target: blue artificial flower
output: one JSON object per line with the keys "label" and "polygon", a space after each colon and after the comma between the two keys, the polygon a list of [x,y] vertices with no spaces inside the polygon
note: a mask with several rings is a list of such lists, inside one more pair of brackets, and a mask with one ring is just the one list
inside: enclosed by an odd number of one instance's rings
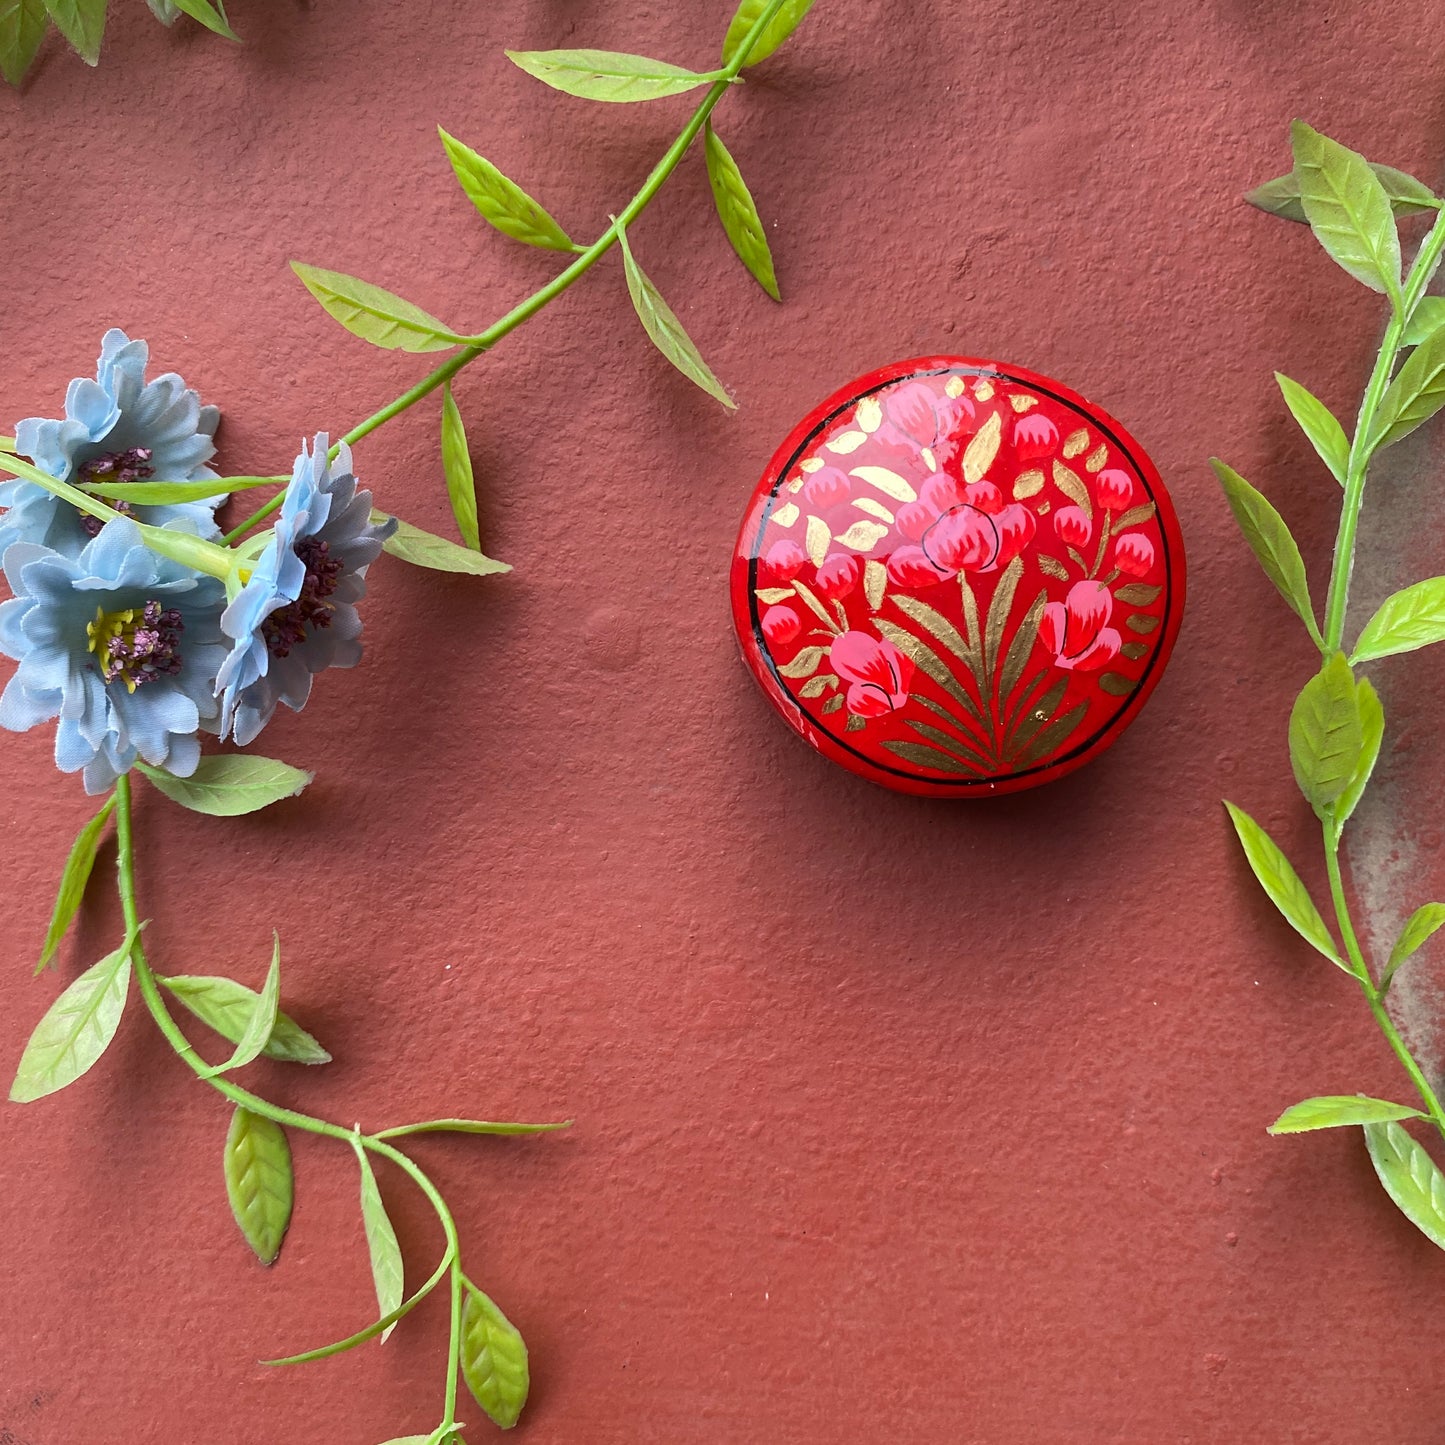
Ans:
{"label": "blue artificial flower", "polygon": [[348,447],[342,444],[334,467],[327,462],[328,437],[319,433],[309,454],[303,442],[271,539],[253,566],[250,577],[222,615],[221,627],[234,644],[216,679],[216,692],[222,699],[221,736],[232,735],[238,744],[249,744],[270,720],[279,702],[299,712],[308,700],[314,675],[330,667],[353,667],[361,658],[361,623],[355,605],[365,594],[365,573],[397,526],[394,518],[379,526],[371,524],[371,493],[357,488]]}
{"label": "blue artificial flower", "polygon": [[[148,345],[112,328],[104,335],[95,381],[76,377],[67,388],[64,420],[25,419],[16,428],[16,449],[48,474],[82,488],[89,482],[130,482],[152,478],[171,481],[216,479],[217,474],[204,465],[214,454],[213,436],[219,421],[218,408],[201,405],[198,395],[174,372],[145,383]],[[101,526],[34,482],[13,480],[0,483],[0,551],[17,541],[37,543],[74,557]],[[151,525],[178,527],[209,539],[218,533],[213,514],[223,497],[197,502],[159,506],[110,505]]]}
{"label": "blue artificial flower", "polygon": [[58,717],[55,752],[57,767],[66,772],[82,770],[87,793],[103,792],[139,758],[182,777],[194,771],[199,758],[198,730],[218,716],[213,679],[227,652],[219,624],[224,602],[224,585],[148,549],[135,522],[123,518],[109,522],[74,558],[38,543],[15,543],[4,553],[4,571],[14,597],[0,605],[0,650],[20,663],[0,698],[0,726],[20,732]]}

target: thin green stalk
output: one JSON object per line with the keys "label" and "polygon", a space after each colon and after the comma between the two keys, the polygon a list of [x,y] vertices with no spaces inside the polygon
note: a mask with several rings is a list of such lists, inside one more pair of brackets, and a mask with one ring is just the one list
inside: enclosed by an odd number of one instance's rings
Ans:
{"label": "thin green stalk", "polygon": [[[770,0],[729,62],[684,127],[642,185],[606,230],[557,276],[473,338],[467,347],[456,353],[406,391],[347,432],[340,440],[351,446],[448,381],[471,362],[567,290],[616,244],[617,227],[627,228],[656,195],[700,133],[718,102],[735,82],[756,43],[786,0]],[[228,545],[272,514],[282,503],[278,494],[223,539]]]}

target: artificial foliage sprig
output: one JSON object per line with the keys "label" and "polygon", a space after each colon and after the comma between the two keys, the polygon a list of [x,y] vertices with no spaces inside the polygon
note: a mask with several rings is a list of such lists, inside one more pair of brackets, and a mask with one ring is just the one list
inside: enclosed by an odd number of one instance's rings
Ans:
{"label": "artificial foliage sprig", "polygon": [[[249,814],[303,793],[312,775],[285,762],[244,752],[202,752],[204,733],[248,747],[282,704],[299,712],[319,675],[361,660],[360,613],[369,567],[382,550],[420,567],[485,576],[511,570],[482,552],[473,469],[453,378],[588,272],[615,244],[638,319],[659,350],[681,372],[728,407],[734,404],[636,259],[628,232],[701,134],[716,209],[730,243],[765,292],[778,297],[774,266],[751,194],[710,119],[747,66],[773,53],[801,23],[813,0],[740,0],[713,72],[591,50],[511,54],[516,64],[567,95],[610,102],[655,99],[705,87],[703,99],[639,188],[589,245],[578,244],[536,200],[465,143],[442,131],[443,148],[465,193],[488,224],[515,240],[573,256],[558,275],[483,331],[456,330],[395,294],[342,273],[296,263],[298,277],[345,329],[383,349],[450,353],[440,365],[332,444],[324,432],[300,450],[290,473],[220,477],[210,468],[219,414],[173,373],[146,382],[147,346],[114,329],[105,335],[95,378],[71,382],[62,419],[29,418],[1,442],[0,555],[13,598],[0,606],[0,650],[20,664],[0,697],[0,725],[17,731],[56,721],[56,763],[103,799],[70,848],[35,971],[51,966],[84,901],[105,833],[114,826],[123,937],[65,988],[32,1032],[11,1089],[11,1101],[30,1104],[68,1086],[98,1064],[118,1030],[134,985],[151,1019],[184,1066],[232,1107],[221,1155],[227,1198],[243,1238],[264,1265],[278,1259],[295,1204],[290,1138],[305,1133],[342,1144],[357,1164],[360,1215],[377,1301],[376,1318],[344,1339],[269,1363],[302,1364],[380,1339],[443,1284],[450,1302],[445,1377],[437,1426],[387,1445],[454,1445],[461,1384],[501,1428],[515,1424],[528,1396],[527,1352],[517,1328],[464,1271],[456,1221],[443,1195],[407,1152],[404,1141],[419,1133],[532,1134],[567,1126],[443,1118],[367,1132],[273,1104],[234,1079],[259,1058],[319,1067],[331,1053],[283,1008],[282,945],[276,936],[258,989],[230,977],[156,973],[148,955],[138,892],[132,798],[137,773],[168,800],[209,817]],[[351,446],[440,390],[440,469],[461,544],[376,510],[354,474]],[[441,1260],[408,1295],[402,1250],[377,1188],[375,1160],[400,1168],[435,1211],[445,1241]],[[275,495],[223,535],[215,515],[230,496],[275,487]],[[200,1052],[176,1019],[175,1004],[227,1046]],[[48,10],[104,17],[101,0],[44,0]],[[0,53],[13,15],[0,0]],[[175,0],[188,14],[207,0]]]}
{"label": "artificial foliage sprig", "polygon": [[[1392,979],[1445,922],[1445,903],[1425,902],[1411,915],[1387,956],[1368,957],[1349,905],[1340,853],[1343,832],[1369,784],[1387,730],[1383,707],[1364,665],[1445,640],[1445,576],[1422,580],[1389,596],[1350,640],[1349,593],[1366,484],[1373,459],[1445,407],[1445,299],[1425,294],[1445,252],[1445,202],[1405,172],[1373,163],[1297,120],[1292,128],[1293,170],[1248,195],[1258,208],[1308,224],[1323,248],[1348,274],[1389,300],[1389,319],[1351,434],[1302,384],[1277,374],[1284,403],[1342,491],[1339,525],[1322,617],[1317,614],[1302,556],[1284,519],[1265,497],[1223,461],[1212,461],[1233,513],[1267,575],[1302,622],[1320,656],[1320,666],[1299,692],[1289,718],[1288,746],[1295,782],[1319,821],[1335,930],[1330,927],[1293,865],[1261,826],[1233,802],[1225,804],[1250,866],[1276,908],[1305,941],[1352,980],[1419,1096],[1415,1105],[1351,1094],[1321,1095],[1292,1105],[1269,1128],[1274,1135],[1359,1126],[1375,1171],[1393,1203],[1431,1240],[1445,1249],[1445,1176],[1403,1121],[1425,1120],[1445,1138],[1445,1114],[1437,1090],[1397,1028],[1387,1005]],[[1419,214],[1433,218],[1408,267],[1403,264],[1399,221]]]}

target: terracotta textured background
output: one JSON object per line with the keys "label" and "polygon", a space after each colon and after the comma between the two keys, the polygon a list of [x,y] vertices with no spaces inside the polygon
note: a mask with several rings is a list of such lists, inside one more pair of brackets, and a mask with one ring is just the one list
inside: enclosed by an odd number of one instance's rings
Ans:
{"label": "terracotta textured background", "polygon": [[[241,822],[206,821],[144,797],[142,903],[158,967],[261,979],[274,923],[286,948],[285,1004],[337,1053],[327,1070],[253,1065],[254,1085],[280,1101],[373,1126],[426,1114],[577,1118],[572,1134],[529,1141],[426,1140],[416,1148],[457,1204],[470,1270],[525,1331],[536,1382],[520,1438],[573,1445],[787,1442],[1429,1442],[1441,1438],[1445,1259],[1383,1199],[1356,1135],[1270,1141],[1263,1125],[1300,1096],[1355,1089],[1403,1097],[1404,1083],[1351,988],[1285,929],[1246,875],[1217,800],[1227,791],[1312,866],[1318,843],[1288,775],[1283,725],[1309,646],[1234,534],[1205,462],[1217,450],[1277,498],[1321,587],[1338,492],[1284,417],[1270,374],[1281,367],[1348,412],[1372,357],[1381,311],[1297,229],[1243,207],[1240,191],[1287,168],[1286,124],[1296,113],[1372,155],[1442,180],[1445,46],[1429,0],[971,5],[820,0],[798,41],[726,100],[717,117],[771,227],[785,305],[764,299],[725,247],[696,157],[633,233],[637,252],[742,406],[730,417],[654,356],[631,315],[616,258],[460,379],[482,493],[483,539],[516,573],[475,583],[376,565],[363,668],[326,678],[305,714],[276,721],[264,750],[320,771],[306,799]],[[485,325],[557,265],[486,230],[455,186],[433,131],[439,121],[536,191],[574,235],[593,236],[681,125],[689,100],[602,109],[553,94],[509,66],[501,48],[599,44],[709,66],[731,6],[574,0],[234,2],[240,50],[120,0],[98,72],[51,42],[25,96],[0,95],[0,409],[49,415],[116,323],[220,405],[228,471],[287,468],[303,434],[347,428],[426,369],[342,334],[286,270],[292,256],[388,284],[462,327]],[[1007,358],[1058,376],[1124,419],[1172,485],[1190,549],[1192,606],[1171,669],[1139,722],[1107,758],[1048,790],[995,803],[952,806],[886,794],[814,758],[781,727],[738,662],[726,611],[725,566],[745,497],[780,436],[829,389],[894,357],[953,349]],[[280,1264],[257,1268],[229,1220],[219,1170],[227,1110],[168,1056],[137,1007],[102,1065],[55,1099],[0,1109],[0,1439],[27,1445],[373,1443],[435,1423],[445,1316],[438,1298],[386,1344],[287,1373],[254,1362],[359,1327],[373,1309],[349,1156],[328,1142],[298,1141],[299,1207]],[[1386,938],[1406,909],[1441,890],[1439,656],[1376,666],[1393,738],[1351,850],[1357,888]],[[88,805],[39,732],[3,739],[2,1075],[58,983],[28,978],[62,858]],[[1393,452],[1367,511],[1358,603],[1439,568],[1438,430]],[[365,442],[359,468],[384,504],[433,529],[447,526],[431,405]],[[382,1179],[418,1277],[440,1247],[434,1223],[401,1178]],[[118,921],[102,888],[62,960],[63,979],[111,945]],[[1399,1003],[1434,1066],[1430,963]]]}

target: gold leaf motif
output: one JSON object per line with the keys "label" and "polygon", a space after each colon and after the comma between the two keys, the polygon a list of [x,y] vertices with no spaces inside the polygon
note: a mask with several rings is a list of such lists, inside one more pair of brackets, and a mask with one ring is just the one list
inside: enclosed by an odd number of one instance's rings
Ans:
{"label": "gold leaf motif", "polygon": [[778,665],[778,670],[781,675],[793,679],[807,678],[816,672],[823,659],[825,649],[815,646],[802,649],[789,663]]}
{"label": "gold leaf motif", "polygon": [[925,447],[920,450],[920,456],[925,466],[929,469],[930,473],[936,472],[938,469],[935,457],[933,452],[929,447]]}
{"label": "gold leaf motif", "polygon": [[795,581],[794,586],[798,596],[831,631],[834,625],[822,603],[811,590],[799,581]]}
{"label": "gold leaf motif", "polygon": [[867,434],[859,430],[848,430],[835,437],[826,444],[828,450],[839,455],[847,455],[857,450],[867,439]]}
{"label": "gold leaf motif", "polygon": [[1093,514],[1093,504],[1087,487],[1072,469],[1055,459],[1052,465],[1053,480],[1056,487],[1085,512],[1090,518]]}
{"label": "gold leaf motif", "polygon": [[1001,440],[1001,415],[994,411],[970,441],[965,451],[962,465],[965,482],[971,484],[982,480],[997,456]]}
{"label": "gold leaf motif", "polygon": [[886,468],[875,466],[859,466],[851,470],[850,475],[864,481],[900,502],[911,502],[916,500],[916,493],[911,484],[898,474]]}
{"label": "gold leaf motif", "polygon": [[1120,649],[1121,655],[1132,660],[1136,660],[1145,656],[1149,650],[1148,644],[1141,642],[1135,642],[1131,641],[1123,644]]}
{"label": "gold leaf motif", "polygon": [[816,698],[839,683],[838,675],[820,673],[810,678],[799,691],[799,696],[808,699]]}
{"label": "gold leaf motif", "polygon": [[1047,590],[1041,590],[1030,607],[1011,642],[1001,671],[997,695],[1000,703],[1005,703],[1013,692],[1019,681],[1036,642],[1040,623],[1047,603]]}
{"label": "gold leaf motif", "polygon": [[869,550],[889,531],[888,527],[877,522],[858,520],[836,539],[842,546],[864,552]]}
{"label": "gold leaf motif", "polygon": [[1147,635],[1152,632],[1158,627],[1160,619],[1156,616],[1135,613],[1129,616],[1126,621],[1126,625],[1133,631],[1142,635]]}
{"label": "gold leaf motif", "polygon": [[796,595],[792,587],[785,588],[767,588],[757,589],[755,594],[759,601],[767,605],[774,605]]}
{"label": "gold leaf motif", "polygon": [[1022,500],[1035,495],[1041,491],[1045,484],[1045,476],[1041,469],[1033,468],[1020,473],[1015,480],[1013,488],[1013,495],[1016,500]]}
{"label": "gold leaf motif", "polygon": [[871,498],[864,497],[856,499],[851,504],[857,509],[891,526],[894,521],[894,514],[880,503]]}
{"label": "gold leaf motif", "polygon": [[950,668],[924,641],[900,626],[876,617],[875,622],[880,634],[911,659],[919,669],[925,673],[951,696],[967,709],[974,709],[974,704]]}
{"label": "gold leaf motif", "polygon": [[806,479],[803,475],[795,478],[786,483],[786,490],[792,494],[796,494],[805,486]]}
{"label": "gold leaf motif", "polygon": [[979,401],[988,401],[993,397],[995,390],[992,382],[986,378],[980,380],[975,384],[974,395]]}
{"label": "gold leaf motif", "polygon": [[1038,504],[1035,510],[1037,516],[1043,516],[1047,514],[1051,511],[1052,503],[1047,499]]}
{"label": "gold leaf motif", "polygon": [[1069,580],[1070,574],[1067,568],[1062,562],[1047,554],[1036,554],[1036,560],[1041,570],[1047,575],[1063,581]]}
{"label": "gold leaf motif", "polygon": [[871,610],[877,611],[883,600],[886,586],[887,572],[885,564],[876,560],[870,560],[865,564],[864,577],[864,591]]}
{"label": "gold leaf motif", "polygon": [[1127,697],[1134,691],[1137,685],[1135,681],[1113,672],[1106,672],[1098,678],[1098,685],[1105,692],[1116,697]]}
{"label": "gold leaf motif", "polygon": [[799,463],[800,470],[807,475],[819,470],[826,464],[823,458],[816,456],[810,456]]}
{"label": "gold leaf motif", "polygon": [[1037,404],[1038,398],[1029,394],[1019,393],[1014,393],[1009,396],[1010,404],[1014,412],[1022,414]]}
{"label": "gold leaf motif", "polygon": [[1025,765],[1035,762],[1061,745],[1082,721],[1088,709],[1087,702],[1079,705],[1040,731],[1030,744],[1018,758],[1018,763]]}
{"label": "gold leaf motif", "polygon": [[795,503],[789,502],[776,510],[773,514],[772,520],[780,527],[785,529],[791,527],[796,521],[800,514],[799,509]]}
{"label": "gold leaf motif", "polygon": [[1103,468],[1108,458],[1108,452],[1107,443],[1102,443],[1089,455],[1084,464],[1086,471],[1094,474]]}
{"label": "gold leaf motif", "polygon": [[1065,458],[1072,458],[1080,454],[1088,447],[1089,435],[1087,428],[1082,428],[1068,435],[1063,445],[1062,453]]}
{"label": "gold leaf motif", "polygon": [[992,771],[986,757],[974,747],[968,745],[954,735],[942,729],[914,718],[904,718],[906,725],[939,746],[942,751],[974,764],[985,772]]}
{"label": "gold leaf motif", "polygon": [[1156,505],[1151,501],[1124,513],[1117,518],[1114,525],[1114,531],[1116,535],[1131,526],[1137,525],[1151,519],[1156,513]]}
{"label": "gold leaf motif", "polygon": [[969,644],[948,619],[918,599],[904,594],[895,594],[893,601],[897,607],[926,630],[966,666],[978,680],[977,658]]}
{"label": "gold leaf motif", "polygon": [[822,519],[815,516],[808,516],[806,525],[805,549],[814,566],[821,566],[825,560],[831,536],[828,526]]}
{"label": "gold leaf motif", "polygon": [[1132,606],[1148,606],[1156,600],[1162,591],[1162,587],[1140,583],[1132,583],[1115,590],[1114,595],[1116,600]]}
{"label": "gold leaf motif", "polygon": [[881,405],[875,396],[868,396],[859,401],[855,414],[855,421],[865,434],[871,434],[877,430],[882,420]]}
{"label": "gold leaf motif", "polygon": [[948,378],[944,388],[946,396],[952,399],[956,398],[963,394],[965,387],[964,378],[954,373]]}
{"label": "gold leaf motif", "polygon": [[845,730],[848,732],[855,732],[861,730],[865,727],[865,720],[860,716],[856,714],[850,713],[845,724]]}
{"label": "gold leaf motif", "polygon": [[822,704],[821,711],[824,714],[830,714],[840,709],[843,705],[843,696],[835,694],[829,698]]}
{"label": "gold leaf motif", "polygon": [[926,743],[886,740],[882,745],[892,753],[918,766],[942,772],[973,777],[985,776],[978,767],[969,764]]}
{"label": "gold leaf motif", "polygon": [[992,678],[998,664],[1003,634],[1013,603],[1018,583],[1023,573],[1023,559],[1016,556],[1008,565],[997,583],[989,608],[985,625],[982,653],[982,676]]}

